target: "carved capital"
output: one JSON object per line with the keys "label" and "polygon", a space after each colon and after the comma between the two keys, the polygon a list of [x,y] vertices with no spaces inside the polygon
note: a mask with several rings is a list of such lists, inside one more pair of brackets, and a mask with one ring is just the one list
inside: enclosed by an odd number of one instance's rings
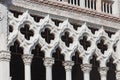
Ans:
{"label": "carved capital", "polygon": [[30,65],[32,60],[33,56],[32,54],[24,54],[22,57],[23,60],[25,65]]}
{"label": "carved capital", "polygon": [[65,70],[67,71],[71,71],[72,67],[74,64],[74,62],[72,61],[66,61],[62,64],[65,66]]}
{"label": "carved capital", "polygon": [[5,61],[9,62],[10,60],[10,58],[11,56],[9,51],[0,51],[0,61]]}
{"label": "carved capital", "polygon": [[116,71],[116,80],[120,80],[120,71]]}
{"label": "carved capital", "polygon": [[90,64],[82,64],[81,67],[82,71],[85,72],[90,72],[92,68],[92,65]]}
{"label": "carved capital", "polygon": [[107,71],[110,69],[107,67],[100,67],[99,70],[101,76],[106,76],[107,75]]}
{"label": "carved capital", "polygon": [[45,57],[47,58],[44,58],[44,65],[47,67],[51,67],[54,63],[54,58],[49,57]]}

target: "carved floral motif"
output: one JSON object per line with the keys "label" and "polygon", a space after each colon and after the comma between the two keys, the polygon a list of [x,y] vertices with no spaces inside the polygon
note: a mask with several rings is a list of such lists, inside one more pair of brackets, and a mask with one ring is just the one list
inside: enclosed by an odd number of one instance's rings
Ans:
{"label": "carved floral motif", "polygon": [[44,65],[47,67],[51,67],[54,63],[54,59],[49,57],[45,57],[47,58],[44,58]]}
{"label": "carved floral motif", "polygon": [[72,61],[65,61],[63,64],[65,68],[66,71],[71,71],[72,67],[74,64],[74,62]]}
{"label": "carved floral motif", "polygon": [[32,54],[24,54],[22,57],[25,64],[26,65],[30,65],[32,60],[33,56]]}
{"label": "carved floral motif", "polygon": [[90,64],[82,64],[81,67],[82,71],[85,72],[90,72],[92,68],[92,65]]}

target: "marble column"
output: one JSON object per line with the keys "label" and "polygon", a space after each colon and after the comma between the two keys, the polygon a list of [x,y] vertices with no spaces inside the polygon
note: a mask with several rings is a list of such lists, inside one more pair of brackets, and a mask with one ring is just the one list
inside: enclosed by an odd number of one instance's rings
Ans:
{"label": "marble column", "polygon": [[10,59],[10,52],[6,51],[0,51],[0,80],[10,80],[10,65],[9,67],[10,63],[9,65]]}
{"label": "marble column", "polygon": [[10,51],[9,53],[7,45],[8,39],[8,8],[7,4],[8,6],[7,2],[6,4],[7,0],[0,0],[0,80],[10,80],[10,64],[9,66],[10,58]]}
{"label": "marble column", "polygon": [[92,68],[92,65],[90,64],[82,64],[81,67],[82,70],[84,75],[84,80],[90,80],[90,72]]}
{"label": "marble column", "polygon": [[24,54],[22,57],[24,62],[25,70],[25,80],[31,80],[31,64],[33,56],[32,54]]}
{"label": "marble column", "polygon": [[105,3],[106,13],[108,13],[108,3]]}
{"label": "marble column", "polygon": [[102,6],[101,3],[102,5],[102,1],[100,0],[96,0],[96,10],[99,12],[101,12],[102,8],[101,10]]}
{"label": "marble column", "polygon": [[80,0],[80,6],[81,8],[85,8],[85,0]]}
{"label": "marble column", "polygon": [[109,68],[107,67],[100,67],[99,70],[101,78],[101,80],[107,80],[107,72]]}
{"label": "marble column", "polygon": [[47,56],[44,60],[44,64],[46,68],[46,80],[52,80],[52,66],[54,63],[54,58],[48,57]]}
{"label": "marble column", "polygon": [[65,68],[66,74],[66,80],[72,80],[72,74],[71,76],[72,67],[74,64],[74,62],[72,61],[65,61],[63,64]]}

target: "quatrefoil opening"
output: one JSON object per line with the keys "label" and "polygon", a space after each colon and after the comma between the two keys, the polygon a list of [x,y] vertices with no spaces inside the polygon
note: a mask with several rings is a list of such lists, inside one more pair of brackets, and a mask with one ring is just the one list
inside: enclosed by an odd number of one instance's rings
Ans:
{"label": "quatrefoil opening", "polygon": [[30,40],[30,36],[31,38],[34,34],[33,30],[29,30],[30,26],[27,24],[25,24],[23,28],[20,29],[20,32],[24,35],[25,39]]}
{"label": "quatrefoil opening", "polygon": [[71,37],[69,37],[69,32],[65,32],[64,35],[61,36],[61,39],[65,44],[68,48],[70,44],[73,43],[73,38]]}
{"label": "quatrefoil opening", "polygon": [[107,52],[108,47],[107,43],[106,45],[105,42],[102,38],[98,44],[97,43],[98,50],[99,48],[101,52],[103,55],[106,50]]}
{"label": "quatrefoil opening", "polygon": [[50,44],[51,40],[54,40],[54,34],[50,32],[52,31],[48,28],[44,28],[46,29],[42,32],[41,33],[42,38],[44,38],[47,43]]}
{"label": "quatrefoil opening", "polygon": [[90,47],[91,46],[91,42],[87,40],[87,36],[83,36],[83,38],[79,40],[79,43],[83,46],[84,50],[87,50],[89,46]]}

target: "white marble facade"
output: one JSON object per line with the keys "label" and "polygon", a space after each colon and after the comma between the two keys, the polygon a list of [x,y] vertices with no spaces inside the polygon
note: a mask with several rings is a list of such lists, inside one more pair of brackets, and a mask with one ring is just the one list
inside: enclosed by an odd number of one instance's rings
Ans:
{"label": "white marble facade", "polygon": [[[10,53],[9,49],[11,45],[13,45],[15,40],[17,40],[20,42],[20,46],[24,49],[22,58],[24,62],[25,70],[25,80],[31,80],[30,76],[31,76],[30,66],[33,55],[31,54],[31,50],[37,45],[35,44],[40,44],[42,49],[45,53],[44,65],[46,69],[46,80],[52,80],[52,66],[54,63],[54,59],[51,55],[58,46],[61,48],[61,53],[64,54],[65,60],[63,64],[66,72],[66,80],[72,80],[71,75],[71,70],[74,63],[71,59],[71,56],[75,54],[75,51],[77,51],[81,54],[78,56],[82,58],[82,65],[80,65],[84,74],[84,80],[89,80],[92,64],[90,64],[90,60],[93,55],[97,55],[97,59],[100,63],[100,67],[99,71],[101,78],[101,80],[107,80],[106,77],[108,69],[107,65],[106,64],[112,56],[113,60],[114,58],[114,64],[116,64],[116,80],[120,80],[120,48],[120,19],[118,16],[120,15],[119,10],[118,10],[120,6],[118,5],[119,1],[120,0],[116,0],[113,5],[113,14],[105,13],[105,19],[104,20],[104,15],[102,16],[101,17],[98,10],[98,15],[93,16],[89,13],[84,13],[83,15],[83,12],[80,13],[72,11],[59,9],[49,5],[49,7],[42,4],[46,4],[44,2],[40,5],[37,3],[33,3],[29,1],[31,0],[9,0],[10,3],[7,2],[7,0],[4,1],[0,0],[1,1],[0,6],[0,56],[0,80],[9,80],[11,79],[10,74],[9,61],[10,63]],[[21,28],[26,24],[30,25],[30,30],[31,28],[34,32],[34,36],[29,38],[31,39],[29,40],[25,39],[25,38],[20,32],[20,28]],[[51,40],[50,44],[46,43],[46,41],[42,38],[40,33],[46,29],[47,28],[49,28],[54,35],[54,40]],[[68,48],[62,40],[61,41],[61,37],[65,32],[69,32],[69,36],[73,38],[73,44],[72,42]],[[104,40],[105,44],[109,45],[108,46],[108,49],[102,55],[102,53],[97,46],[97,44],[101,41],[99,40]],[[84,36],[88,38],[87,39],[91,44],[86,51],[80,43],[79,45],[79,40],[83,38]],[[45,18],[40,20],[39,22],[35,22],[32,16],[30,16],[30,13],[34,13],[36,10],[35,14],[42,14],[42,16],[46,16]],[[13,16],[13,14],[8,10],[11,9],[15,10],[19,7],[20,11],[25,12],[17,18]],[[80,27],[76,30],[73,29],[73,25],[70,24],[69,19],[69,17],[71,21],[76,20],[81,23],[82,26]],[[63,19],[59,18],[64,22],[60,23],[58,27],[55,24],[51,19],[51,17],[60,18],[61,15]],[[99,25],[99,30],[95,32],[95,34],[94,35],[88,27],[88,24],[94,26],[92,27],[96,27],[96,25]],[[105,29],[112,31],[112,28],[115,33],[112,37],[109,37],[107,33],[106,34]],[[8,27],[10,24],[13,28],[13,31],[11,32],[8,31]],[[116,48],[116,50],[113,49],[114,45]],[[81,0],[82,4],[83,3],[85,1]],[[34,6],[33,8],[31,5],[32,3]],[[40,6],[44,5],[41,9]],[[59,15],[58,12],[59,12],[61,13]],[[84,8],[84,4],[82,7]],[[39,10],[37,7],[39,6]],[[109,18],[106,17],[107,15]],[[44,9],[44,11],[41,10]],[[56,16],[57,13],[57,17]]]}

